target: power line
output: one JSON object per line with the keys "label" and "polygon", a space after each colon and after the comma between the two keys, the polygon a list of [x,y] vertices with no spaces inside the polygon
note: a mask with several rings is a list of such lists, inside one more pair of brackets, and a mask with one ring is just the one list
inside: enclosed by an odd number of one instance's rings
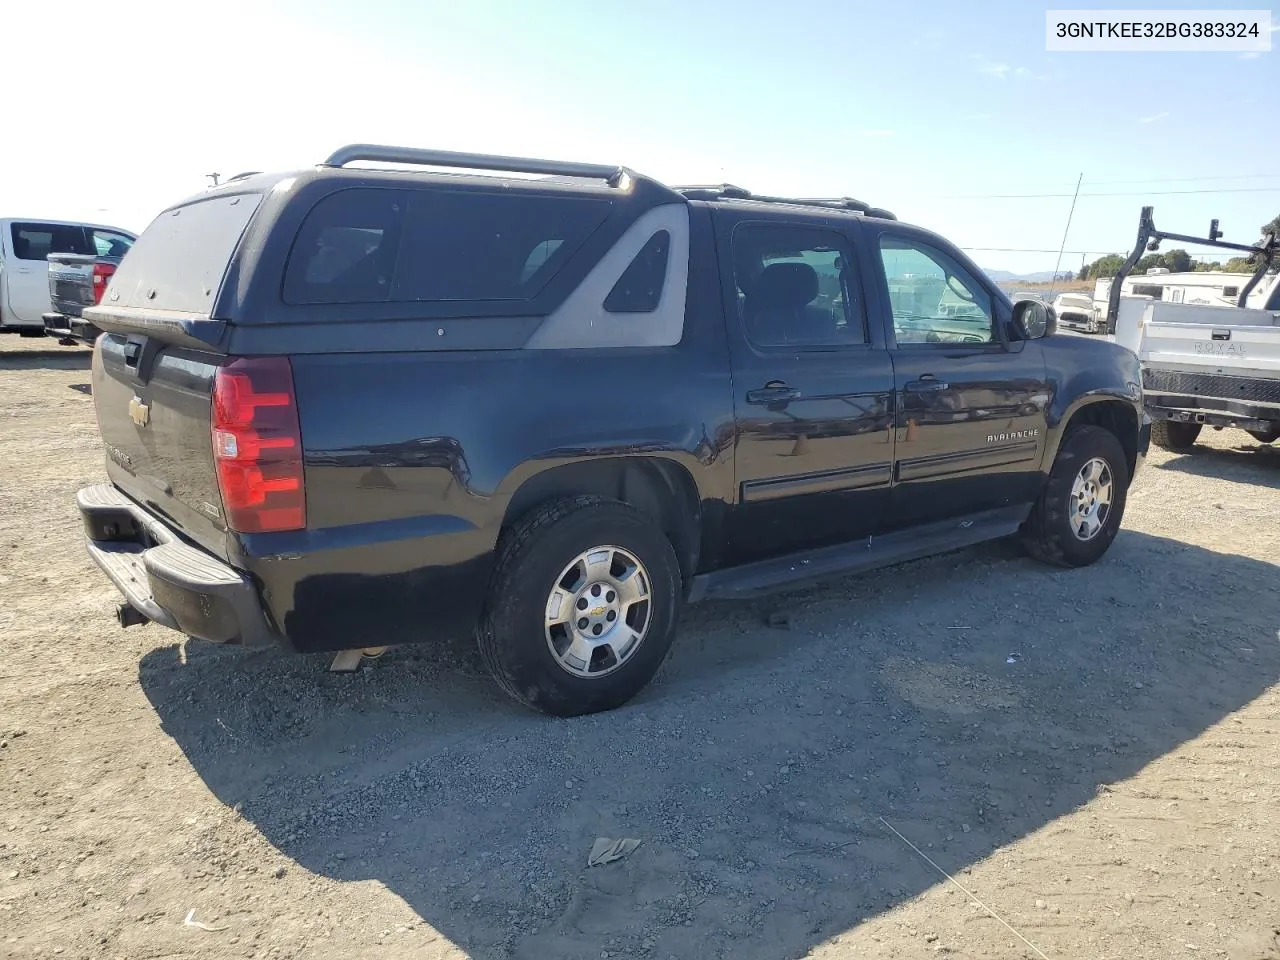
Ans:
{"label": "power line", "polygon": [[[1065,246],[1069,232],[1069,230],[1079,195],[1080,189],[1083,179],[1083,172],[1081,172],[1078,179],[1064,230],[1063,236],[1054,270],[1054,276],[1055,284],[1061,264],[1062,257],[1065,255]],[[1050,288],[1050,293],[1053,292],[1054,287],[1052,284]]]}
{"label": "power line", "polygon": [[1150,183],[1208,182],[1232,180],[1265,179],[1275,179],[1280,178],[1280,174],[1272,172],[1263,174],[1183,177],[1165,178],[1148,178],[1125,180],[1091,181],[1094,185],[1127,185]]}
{"label": "power line", "polygon": [[[1162,196],[1173,195],[1243,193],[1280,193],[1280,186],[1273,187],[1199,189],[1162,191],[1143,191],[1080,193],[1079,198],[1094,197]],[[1072,198],[1073,192],[1064,193],[1010,194],[954,195],[939,196],[934,199],[1009,199]]]}
{"label": "power line", "polygon": [[[1106,186],[1137,185],[1155,185],[1179,183],[1190,183],[1268,179],[1273,180],[1280,180],[1280,173],[1270,172],[1255,174],[1240,174],[1213,176],[1204,175],[1189,177],[1174,177],[1166,178],[1148,177],[1133,179],[1107,180],[1091,180],[1091,187]],[[1047,184],[1042,189],[1049,189]]]}
{"label": "power line", "polygon": [[[969,252],[1035,253],[1033,254],[1059,254],[1058,249],[1028,248],[1001,248],[960,246],[959,249]],[[1114,254],[1122,256],[1123,254],[1114,250],[1062,250],[1063,255],[1084,256],[1096,255],[1101,256]],[[1188,255],[1194,258],[1217,259],[1222,259],[1222,254],[1204,253],[1194,253],[1188,251]]]}

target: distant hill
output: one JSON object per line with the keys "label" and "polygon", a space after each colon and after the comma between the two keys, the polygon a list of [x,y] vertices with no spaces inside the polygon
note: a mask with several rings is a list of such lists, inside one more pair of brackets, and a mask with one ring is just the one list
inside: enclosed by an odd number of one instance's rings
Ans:
{"label": "distant hill", "polygon": [[987,268],[982,268],[993,281],[998,283],[1012,281],[1019,281],[1036,283],[1051,281],[1054,277],[1054,271],[1043,271],[1021,274],[1006,271]]}

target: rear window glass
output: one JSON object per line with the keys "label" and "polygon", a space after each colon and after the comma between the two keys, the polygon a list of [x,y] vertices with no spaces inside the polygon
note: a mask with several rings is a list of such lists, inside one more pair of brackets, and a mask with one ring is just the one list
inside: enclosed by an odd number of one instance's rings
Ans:
{"label": "rear window glass", "polygon": [[33,261],[45,261],[50,253],[67,253],[92,255],[95,251],[85,227],[32,222],[11,224],[11,243],[15,257],[20,260]]}
{"label": "rear window glass", "polygon": [[230,261],[245,229],[257,208],[262,197],[256,193],[211,197],[162,213],[135,242],[112,279],[110,299],[104,306],[137,307],[169,311],[209,315]]}
{"label": "rear window glass", "polygon": [[301,227],[285,274],[284,299],[291,304],[490,300],[526,300],[536,295],[609,214],[610,201],[579,197],[554,197],[447,190],[405,191],[377,188],[352,188],[327,196],[312,209]]}

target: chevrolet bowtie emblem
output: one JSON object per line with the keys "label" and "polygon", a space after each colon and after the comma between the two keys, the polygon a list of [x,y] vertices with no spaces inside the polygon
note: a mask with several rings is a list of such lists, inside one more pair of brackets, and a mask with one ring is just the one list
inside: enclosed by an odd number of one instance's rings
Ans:
{"label": "chevrolet bowtie emblem", "polygon": [[150,406],[139,397],[135,395],[131,400],[129,406],[129,414],[132,421],[139,427],[146,426],[149,422]]}

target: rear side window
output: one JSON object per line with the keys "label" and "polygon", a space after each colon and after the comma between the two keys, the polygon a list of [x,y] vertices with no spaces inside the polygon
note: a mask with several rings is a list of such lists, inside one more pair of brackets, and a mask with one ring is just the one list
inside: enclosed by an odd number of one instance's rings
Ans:
{"label": "rear side window", "polygon": [[670,243],[670,232],[663,230],[654,233],[621,276],[604,302],[604,309],[611,313],[650,313],[656,310],[660,302],[666,276]]}
{"label": "rear side window", "polygon": [[101,257],[122,258],[129,251],[133,242],[132,238],[116,232],[96,228],[91,230],[94,249],[96,254]]}
{"label": "rear side window", "polygon": [[313,208],[302,225],[285,273],[284,300],[292,304],[332,304],[377,302],[528,300],[539,293],[609,213],[611,202],[594,198],[444,190],[402,191],[377,188],[352,188],[329,195]]}
{"label": "rear side window", "polygon": [[785,224],[742,224],[734,231],[732,242],[737,302],[747,338],[756,347],[789,349],[794,346],[821,348],[866,344],[861,298],[848,241],[842,234],[827,229]]}
{"label": "rear side window", "polygon": [[284,300],[290,303],[357,303],[386,301],[389,297],[401,230],[408,198],[405,191],[381,189],[352,189],[337,192],[320,201],[304,221],[292,250],[285,277]]}
{"label": "rear side window", "polygon": [[104,306],[135,307],[195,314],[209,315],[227,269],[246,227],[257,209],[261,196],[256,194],[218,196],[200,200],[160,214],[135,242],[113,277],[109,294]]}
{"label": "rear side window", "polygon": [[16,259],[30,261],[45,261],[50,253],[68,253],[90,255],[95,253],[85,227],[32,222],[11,224],[11,243]]}

